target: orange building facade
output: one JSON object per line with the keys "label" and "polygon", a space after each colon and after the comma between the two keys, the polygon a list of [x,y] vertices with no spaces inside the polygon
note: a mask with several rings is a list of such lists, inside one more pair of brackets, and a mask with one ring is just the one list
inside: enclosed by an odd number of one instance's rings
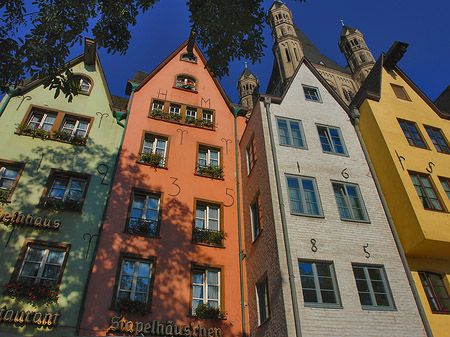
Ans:
{"label": "orange building facade", "polygon": [[129,81],[127,88],[130,99],[127,118],[122,121],[126,128],[106,215],[81,320],[79,335],[129,335],[242,336],[243,329],[242,317],[238,230],[238,211],[236,176],[235,123],[240,134],[244,128],[245,118],[235,116],[233,107],[218,82],[205,67],[205,59],[195,44],[189,52],[187,41],[150,73],[138,72],[133,80]]}

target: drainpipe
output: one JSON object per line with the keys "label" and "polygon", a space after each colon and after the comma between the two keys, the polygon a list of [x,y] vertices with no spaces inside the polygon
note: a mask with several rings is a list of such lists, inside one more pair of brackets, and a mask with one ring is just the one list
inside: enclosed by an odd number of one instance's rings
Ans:
{"label": "drainpipe", "polygon": [[419,311],[427,336],[434,337],[428,321],[421,301],[407,261],[405,253],[403,249],[394,224],[381,188],[377,178],[366,148],[359,129],[359,122],[360,112],[355,106],[350,112],[350,116],[354,123],[355,129],[370,171],[372,176],[384,210],[395,242],[404,268],[406,273],[407,278]]}
{"label": "drainpipe", "polygon": [[243,261],[246,256],[243,252],[242,247],[242,237],[241,233],[242,227],[241,222],[240,199],[239,171],[238,141],[237,134],[237,116],[239,109],[234,107],[234,126],[235,146],[236,168],[236,175],[237,197],[238,225],[239,252],[240,283],[241,299],[242,330],[242,336],[246,336],[245,315],[244,287],[243,272]]}
{"label": "drainpipe", "polygon": [[130,113],[133,97],[138,84],[131,83],[132,89],[129,105],[126,116],[124,128],[120,144],[118,150],[115,162],[112,173],[111,180],[107,196],[107,198],[102,217],[102,221],[97,234],[97,240],[96,240],[90,267],[83,291],[81,305],[77,323],[75,333],[76,336],[78,336],[81,325],[82,316],[84,312],[86,296],[92,273],[98,249],[98,247],[102,232],[106,216],[106,212],[109,201],[117,167],[125,135],[128,120]]}
{"label": "drainpipe", "polygon": [[1,117],[5,109],[11,98],[12,97],[13,97],[20,93],[20,89],[11,87],[8,87],[7,92],[6,91],[7,96],[3,104],[0,109],[0,117]]}
{"label": "drainpipe", "polygon": [[297,300],[297,295],[295,283],[295,277],[292,265],[292,260],[286,217],[284,202],[281,190],[281,183],[275,144],[273,134],[273,130],[270,111],[271,97],[264,97],[264,105],[266,109],[269,131],[275,174],[277,189],[278,198],[281,216],[283,234],[289,277],[290,290],[293,309],[295,328],[297,337],[301,337],[301,329],[299,311]]}

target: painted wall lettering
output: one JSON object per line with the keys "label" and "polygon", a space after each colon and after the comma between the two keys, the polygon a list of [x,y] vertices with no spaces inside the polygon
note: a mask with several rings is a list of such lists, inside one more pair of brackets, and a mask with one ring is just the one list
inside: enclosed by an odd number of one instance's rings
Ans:
{"label": "painted wall lettering", "polygon": [[5,306],[0,309],[0,322],[15,323],[21,323],[38,325],[47,326],[57,326],[60,315],[61,316],[59,312],[55,313],[45,313],[29,311],[21,311],[17,310],[9,309]]}
{"label": "painted wall lettering", "polygon": [[41,227],[47,229],[52,229],[57,230],[60,228],[61,224],[60,220],[53,220],[46,218],[38,217],[34,217],[30,214],[26,215],[26,216],[17,212],[13,214],[7,213],[2,209],[0,209],[0,222],[2,222],[6,225],[17,225],[24,226]]}

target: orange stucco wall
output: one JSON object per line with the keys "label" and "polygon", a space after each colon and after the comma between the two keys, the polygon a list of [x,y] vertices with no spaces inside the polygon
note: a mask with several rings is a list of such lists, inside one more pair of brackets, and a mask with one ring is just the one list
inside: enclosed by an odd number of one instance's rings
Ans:
{"label": "orange stucco wall", "polygon": [[[235,336],[242,333],[242,324],[240,300],[238,229],[234,129],[234,117],[210,74],[205,67],[196,47],[197,64],[180,60],[180,55],[187,50],[182,48],[146,83],[135,92],[106,217],[87,297],[80,333],[86,335],[104,335],[109,326],[111,316],[121,316],[117,311],[111,310],[117,274],[120,269],[119,254],[124,252],[155,258],[153,287],[151,291],[152,313],[144,317],[126,314],[126,320],[148,322],[155,320],[166,323],[170,320],[173,324],[187,325],[196,320],[190,315],[191,295],[191,267],[195,265],[218,267],[221,271],[221,309],[227,312],[226,319],[221,321],[205,320],[194,324],[220,328],[223,336]],[[161,193],[160,215],[160,233],[158,239],[124,233],[132,188],[140,188]],[[213,130],[148,117],[152,99],[158,99],[195,107],[205,107],[214,111],[215,126]],[[221,228],[226,234],[223,248],[192,243],[192,235],[195,217],[194,210],[196,199],[206,200],[221,205]],[[138,162],[142,139],[144,131],[166,136],[168,140],[166,168],[156,168]],[[197,150],[200,143],[221,149],[221,163],[223,167],[223,179],[214,179],[196,174]],[[196,92],[174,87],[177,74],[190,75],[197,80]],[[244,129],[244,118],[238,117],[239,133]]]}

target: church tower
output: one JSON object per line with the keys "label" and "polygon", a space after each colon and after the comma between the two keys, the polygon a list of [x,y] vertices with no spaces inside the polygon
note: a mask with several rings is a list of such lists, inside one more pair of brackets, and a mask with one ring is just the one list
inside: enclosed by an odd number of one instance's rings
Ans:
{"label": "church tower", "polygon": [[239,104],[248,107],[250,112],[253,108],[259,93],[259,82],[257,78],[247,67],[247,63],[245,63],[245,68],[244,70],[238,79],[237,87],[239,94]]}
{"label": "church tower", "polygon": [[303,51],[302,45],[296,33],[292,14],[288,7],[281,1],[274,1],[268,12],[270,25],[272,30],[272,36],[274,41],[273,52],[279,68],[279,72],[281,76],[280,82],[282,86],[292,77],[304,54]]}
{"label": "church tower", "polygon": [[362,33],[357,29],[343,25],[339,40],[339,48],[346,58],[353,75],[354,80],[360,84],[364,81],[372,68],[375,62],[371,52],[366,44]]}

